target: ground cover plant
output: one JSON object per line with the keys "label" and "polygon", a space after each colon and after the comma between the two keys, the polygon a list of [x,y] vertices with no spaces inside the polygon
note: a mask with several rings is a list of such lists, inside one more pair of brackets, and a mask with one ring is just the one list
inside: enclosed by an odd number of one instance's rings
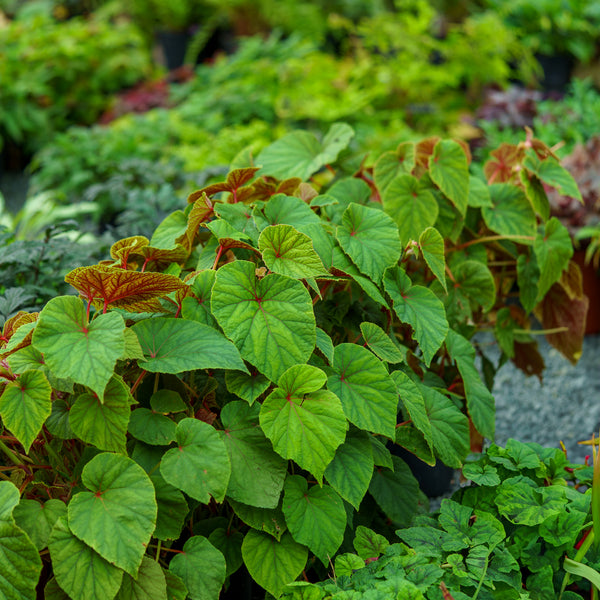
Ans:
{"label": "ground cover plant", "polygon": [[567,230],[549,214],[543,183],[576,196],[572,180],[545,145],[532,138],[517,146],[501,147],[484,169],[487,181],[469,175],[469,150],[456,140],[433,138],[403,143],[351,177],[335,169],[354,132],[348,124],[336,123],[321,140],[308,131],[296,131],[267,146],[257,157],[242,152],[224,178],[189,195],[187,207],[167,216],[150,237],[132,236],[115,242],[106,261],[70,270],[65,279],[80,295],[54,297],[38,312],[20,312],[5,322],[0,343],[0,414],[4,431],[0,446],[6,464],[0,468],[0,552],[12,585],[0,579],[0,592],[20,598],[34,598],[37,585],[48,598],[215,598],[236,572],[245,568],[255,582],[276,598],[302,573],[314,579],[325,577],[331,559],[349,550],[359,524],[391,538],[395,529],[410,527],[427,503],[406,463],[390,451],[399,446],[425,461],[460,468],[472,449],[494,436],[494,401],[475,364],[479,352],[489,385],[496,367],[470,340],[477,330],[492,328],[505,355],[530,374],[543,371],[528,318],[534,313],[551,342],[572,362],[578,359],[586,308]]}
{"label": "ground cover plant", "polygon": [[[463,600],[475,598],[525,600],[559,598],[566,600],[590,596],[590,583],[583,575],[600,569],[600,557],[591,546],[593,470],[591,466],[571,464],[563,451],[510,439],[504,448],[492,444],[478,459],[466,461],[462,472],[469,483],[450,498],[442,500],[440,510],[434,515],[418,515],[413,526],[396,530],[396,543],[390,544],[387,539],[364,527],[357,528],[353,552],[338,555],[333,566],[331,580],[318,584],[298,583],[290,586],[283,597],[290,600],[300,598],[347,600],[364,597],[375,600],[393,598]],[[575,563],[585,566],[576,577],[570,577]]]}

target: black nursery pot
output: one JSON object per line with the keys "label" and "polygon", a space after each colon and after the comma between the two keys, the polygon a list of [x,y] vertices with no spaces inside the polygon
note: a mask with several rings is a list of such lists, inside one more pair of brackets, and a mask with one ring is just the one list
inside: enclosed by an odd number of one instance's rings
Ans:
{"label": "black nursery pot", "polygon": [[571,79],[571,75],[575,64],[573,56],[566,54],[553,55],[537,54],[536,57],[543,71],[544,77],[541,83],[544,90],[549,91],[565,92],[569,85]]}
{"label": "black nursery pot", "polygon": [[181,31],[175,31],[161,30],[156,33],[157,39],[162,49],[167,67],[170,71],[178,68],[183,65],[190,37],[189,33]]}
{"label": "black nursery pot", "polygon": [[417,480],[422,491],[429,498],[435,498],[441,496],[450,491],[452,484],[452,480],[454,473],[454,469],[445,465],[439,459],[434,466],[429,466],[407,450],[394,444],[390,447],[390,451],[395,455],[403,459],[409,467]]}

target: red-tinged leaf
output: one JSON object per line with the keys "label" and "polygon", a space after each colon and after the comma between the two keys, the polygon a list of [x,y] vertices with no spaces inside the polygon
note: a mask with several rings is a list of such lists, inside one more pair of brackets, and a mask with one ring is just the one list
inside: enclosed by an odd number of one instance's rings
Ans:
{"label": "red-tinged leaf", "polygon": [[273,196],[277,194],[295,195],[295,194],[303,180],[297,177],[289,178],[281,181],[269,176],[262,176],[254,182],[252,186],[246,188],[238,193],[238,201],[245,202],[267,201]]}
{"label": "red-tinged leaf", "polygon": [[193,247],[195,239],[201,225],[211,219],[214,214],[214,204],[203,190],[199,192],[195,192],[189,196],[188,201],[193,198],[193,206],[187,218],[187,226],[185,232],[180,236],[176,238],[176,242],[182,245],[189,253]]}
{"label": "red-tinged leaf", "polygon": [[319,195],[317,190],[313,186],[307,182],[302,182],[298,187],[296,196],[300,199],[307,203],[309,203],[314,198]]}
{"label": "red-tinged leaf", "polygon": [[235,169],[228,174],[226,182],[221,182],[210,185],[192,194],[188,198],[188,203],[194,202],[204,194],[210,197],[216,193],[225,192],[231,192],[234,196],[234,202],[240,201],[235,197],[237,190],[252,180],[259,168],[255,167],[241,168]]}
{"label": "red-tinged leaf", "polygon": [[525,152],[524,148],[512,144],[502,143],[499,148],[490,153],[494,158],[485,163],[484,172],[489,184],[509,182],[515,180],[518,174],[514,169],[515,166],[519,165],[525,156]]}
{"label": "red-tinged leaf", "polygon": [[[30,323],[36,323],[38,316],[38,312],[28,313],[20,310],[17,314],[7,320],[4,325],[0,339],[0,357],[5,357],[30,344],[32,335],[33,328],[29,327],[24,330],[13,339],[19,328]],[[22,333],[26,331],[26,334]]]}
{"label": "red-tinged leaf", "polygon": [[573,364],[577,363],[581,355],[583,344],[589,300],[583,293],[581,273],[577,265],[571,262],[559,281],[552,286],[542,301],[534,310],[536,317],[542,322],[544,329],[566,328],[562,331],[545,335],[548,342],[559,351]]}
{"label": "red-tinged leaf", "polygon": [[142,273],[96,265],[87,267],[79,267],[67,274],[64,280],[79,291],[81,295],[99,307],[103,306],[142,311],[161,311],[158,299],[185,286],[178,277],[161,273]]}
{"label": "red-tinged leaf", "polygon": [[142,271],[148,272],[161,271],[165,269],[172,263],[184,264],[189,255],[189,251],[179,244],[175,248],[169,249],[163,249],[150,246],[143,247],[138,253],[143,259]]}
{"label": "red-tinged leaf", "polygon": [[132,236],[119,240],[112,245],[110,251],[110,255],[114,260],[119,262],[121,267],[126,269],[129,261],[129,256],[132,254],[138,254],[141,249],[149,244],[149,240],[144,236]]}
{"label": "red-tinged leaf", "polygon": [[415,145],[415,164],[416,166],[426,170],[428,168],[429,158],[433,153],[436,145],[441,139],[439,136],[432,136],[421,141]]}
{"label": "red-tinged leaf", "polygon": [[516,367],[522,371],[528,376],[536,375],[541,383],[545,366],[544,360],[538,349],[538,345],[534,342],[530,343],[525,343],[514,341],[514,357],[512,360]]}

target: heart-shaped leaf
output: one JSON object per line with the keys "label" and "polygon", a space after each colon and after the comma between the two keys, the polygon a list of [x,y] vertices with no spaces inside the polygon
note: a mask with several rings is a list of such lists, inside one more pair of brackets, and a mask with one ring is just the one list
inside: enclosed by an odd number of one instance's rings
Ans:
{"label": "heart-shaped leaf", "polygon": [[27,370],[14,380],[7,383],[0,397],[0,415],[4,424],[17,438],[27,453],[32,443],[39,433],[44,423],[51,413],[51,387],[42,371],[34,370]]}
{"label": "heart-shaped leaf", "polygon": [[273,225],[265,228],[260,235],[258,243],[265,265],[272,271],[296,279],[303,279],[321,276],[327,273],[318,255],[315,251],[311,240],[308,236],[298,231],[289,225]]}
{"label": "heart-shaped leaf", "polygon": [[308,551],[306,547],[296,542],[289,532],[284,533],[279,541],[267,534],[252,529],[246,534],[242,547],[242,554],[244,563],[253,579],[266,590],[278,599],[286,585],[294,581],[305,567],[308,556]]}
{"label": "heart-shaped leaf", "polygon": [[454,289],[471,300],[480,304],[484,311],[490,311],[496,300],[496,288],[494,278],[489,268],[483,263],[476,260],[464,260],[456,265],[453,270],[454,280]]}
{"label": "heart-shaped leaf", "polygon": [[168,445],[175,440],[176,423],[165,415],[159,414],[147,408],[141,407],[133,411],[129,419],[128,429],[133,437],[147,444],[154,445]]}
{"label": "heart-shaped leaf", "polygon": [[434,182],[451,201],[463,216],[466,212],[469,192],[469,180],[468,159],[462,146],[454,140],[441,140],[437,142],[429,161],[429,170],[431,178]]}
{"label": "heart-shaped leaf", "polygon": [[567,229],[556,217],[552,217],[541,229],[536,236],[534,244],[534,250],[540,272],[537,301],[540,301],[546,294],[552,285],[560,279],[562,273],[567,267],[570,259],[573,254],[573,245]]}
{"label": "heart-shaped leaf", "polygon": [[227,336],[235,343],[243,357],[258,368],[265,375],[274,382],[290,366],[307,362],[314,348],[316,333],[311,297],[301,282],[278,274],[270,274],[260,279],[255,276],[255,264],[245,261],[236,261],[225,265],[218,270],[212,296],[212,312]]}
{"label": "heart-shaped leaf", "polygon": [[221,433],[231,461],[231,476],[227,490],[227,495],[237,501],[253,506],[276,509],[287,472],[287,462],[277,454],[259,426],[259,417],[260,407],[256,405],[250,406],[244,402],[232,401],[223,407],[220,417],[225,429]]}
{"label": "heart-shaped leaf", "polygon": [[169,570],[182,579],[191,600],[212,600],[217,598],[225,580],[226,574],[226,563],[223,554],[212,545],[207,538],[200,536],[193,536],[187,540],[183,547],[183,551],[175,555],[169,565]]}
{"label": "heart-shaped leaf", "polygon": [[173,373],[173,374],[200,369],[235,369],[248,372],[236,347],[217,330],[207,325],[193,321],[163,317],[159,317],[138,322],[132,328],[138,337],[146,360],[137,362],[144,370],[152,372]]}
{"label": "heart-shaped leaf", "polygon": [[381,360],[393,364],[399,363],[404,361],[404,356],[399,348],[385,332],[376,324],[369,322],[364,322],[360,324],[360,329],[367,345]]}
{"label": "heart-shaped leaf", "polygon": [[166,451],[161,463],[160,472],[166,481],[202,503],[208,503],[211,495],[220,503],[224,498],[231,472],[231,466],[225,445],[217,432],[213,427],[202,421],[190,418],[185,418],[178,423],[176,433],[176,442],[179,446]]}
{"label": "heart-shaped leaf", "polygon": [[415,145],[411,142],[402,142],[395,151],[388,151],[381,155],[374,165],[374,181],[381,194],[384,194],[388,186],[395,177],[402,174],[410,174],[415,166]]}
{"label": "heart-shaped leaf", "polygon": [[269,387],[270,382],[265,376],[261,374],[255,369],[251,369],[250,374],[242,373],[238,371],[226,371],[225,380],[228,391],[241,398],[251,404]]}
{"label": "heart-shaped leaf", "polygon": [[257,224],[258,229],[262,231],[270,225],[289,225],[298,230],[306,233],[305,228],[312,225],[320,225],[321,221],[318,215],[303,201],[296,197],[283,194],[276,194],[270,198],[262,211],[257,208],[253,211],[254,222]]}
{"label": "heart-shaped leaf", "polygon": [[98,315],[89,323],[82,300],[72,296],[62,296],[50,300],[41,312],[32,340],[34,347],[44,354],[46,364],[57,377],[68,379],[90,387],[99,398],[103,397],[104,390],[113,373],[116,362],[124,351],[124,335],[125,323],[119,314],[112,312]]}
{"label": "heart-shaped leaf", "polygon": [[368,276],[376,282],[380,282],[386,269],[396,264],[400,258],[402,250],[399,237],[398,229],[392,218],[380,210],[363,206],[352,202],[344,212],[341,225],[337,229],[337,238],[342,248],[362,273]]}
{"label": "heart-shaped leaf", "polygon": [[439,211],[438,204],[429,186],[408,174],[402,174],[393,179],[386,188],[382,198],[383,207],[386,213],[391,217],[398,227],[401,243],[404,247],[412,240],[418,240],[423,231],[435,224]]}
{"label": "heart-shaped leaf", "polygon": [[398,398],[395,385],[382,362],[364,347],[354,344],[343,343],[334,348],[333,373],[328,379],[327,386],[341,400],[344,412],[350,422],[360,428],[390,437],[394,436]]}
{"label": "heart-shaped leaf", "polygon": [[260,412],[260,424],[265,434],[271,441],[276,452],[284,458],[293,460],[321,481],[325,468],[333,458],[336,449],[344,440],[348,425],[339,398],[331,392],[319,389],[325,381],[325,374],[315,367],[307,365],[298,365],[289,369],[280,379],[280,387],[276,388],[263,402]]}
{"label": "heart-shaped leaf", "polygon": [[307,480],[303,476],[291,475],[286,478],[283,506],[283,510],[289,530],[296,541],[306,545],[326,566],[343,541],[347,518],[343,502],[336,492],[329,486],[325,485],[321,486],[314,485],[309,490]]}
{"label": "heart-shaped leaf", "polygon": [[75,494],[68,506],[68,524],[73,533],[107,560],[135,577],[139,568],[146,548],[156,524],[157,508],[154,487],[148,476],[141,467],[129,458],[118,454],[101,453],[92,458],[84,467],[81,477],[81,482],[89,491],[83,491]]}
{"label": "heart-shaped leaf", "polygon": [[256,530],[265,532],[273,536],[275,539],[280,540],[282,535],[287,529],[284,516],[281,508],[271,509],[260,508],[251,506],[228,499],[229,502],[235,513],[241,521]]}
{"label": "heart-shaped leaf", "polygon": [[102,450],[125,453],[126,434],[131,412],[130,405],[136,403],[127,386],[119,376],[114,375],[106,386],[102,403],[94,394],[84,393],[77,396],[69,412],[69,424],[74,433],[82,440],[92,444]]}
{"label": "heart-shaped leaf", "polygon": [[36,597],[36,587],[42,568],[42,564],[37,549],[27,534],[15,524],[12,514],[19,501],[19,491],[13,483],[8,481],[0,481],[0,596],[7,599],[24,600],[31,600]]}
{"label": "heart-shaped leaf", "polygon": [[444,341],[449,327],[446,317],[444,305],[429,288],[418,285],[413,286],[409,278],[404,271],[397,267],[387,271],[384,277],[384,287],[393,300],[394,310],[400,321],[407,323],[413,327],[415,337],[422,351],[425,363],[429,365],[433,357]]}
{"label": "heart-shaped leaf", "polygon": [[120,588],[124,572],[106,560],[92,548],[76,537],[68,526],[66,517],[61,517],[56,522],[51,533],[48,544],[55,578],[61,589],[65,591],[71,598],[77,598],[83,600],[112,600]]}
{"label": "heart-shaped leaf", "polygon": [[13,511],[13,516],[17,525],[23,529],[28,535],[38,550],[42,550],[47,546],[49,536],[56,521],[67,513],[67,506],[63,501],[56,499],[51,499],[42,504],[36,500],[23,498]]}
{"label": "heart-shaped leaf", "polygon": [[335,161],[340,151],[346,147],[355,133],[350,126],[344,123],[334,123],[321,144],[313,134],[306,131],[296,131],[284,136],[262,150],[255,161],[262,166],[261,174],[270,175],[279,179],[283,179],[287,177],[298,177],[305,180],[325,165]]}
{"label": "heart-shaped leaf", "polygon": [[431,271],[440,283],[445,291],[447,291],[445,269],[445,249],[444,240],[440,233],[435,228],[431,227],[424,230],[419,239],[419,246],[426,262]]}
{"label": "heart-shaped leaf", "polygon": [[515,236],[520,243],[531,244],[535,235],[536,225],[535,213],[524,191],[515,185],[506,183],[499,183],[489,186],[492,202],[492,207],[482,207],[482,216],[487,226],[493,231],[504,236]]}

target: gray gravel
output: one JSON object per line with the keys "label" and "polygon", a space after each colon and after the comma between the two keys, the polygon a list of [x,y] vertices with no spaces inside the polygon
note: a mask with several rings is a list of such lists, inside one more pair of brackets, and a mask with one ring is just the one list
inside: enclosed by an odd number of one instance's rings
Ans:
{"label": "gray gravel", "polygon": [[[537,377],[527,377],[511,363],[506,364],[497,372],[493,392],[496,402],[496,443],[503,446],[510,437],[526,442],[536,442],[544,446],[558,447],[560,441],[564,442],[569,460],[582,463],[587,454],[591,454],[591,447],[576,444],[579,440],[591,439],[592,433],[599,437],[600,417],[600,335],[590,335],[585,338],[582,356],[577,365],[572,365],[543,339],[539,339],[539,348],[546,365],[541,385]],[[486,354],[493,356],[493,347],[487,349]]]}

